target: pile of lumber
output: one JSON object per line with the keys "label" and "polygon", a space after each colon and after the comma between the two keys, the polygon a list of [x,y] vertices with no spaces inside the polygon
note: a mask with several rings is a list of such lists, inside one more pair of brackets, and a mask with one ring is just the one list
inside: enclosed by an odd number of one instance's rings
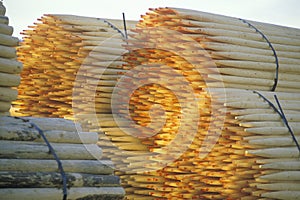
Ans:
{"label": "pile of lumber", "polygon": [[22,63],[18,62],[16,59],[17,56],[15,47],[19,45],[19,39],[12,36],[13,31],[13,27],[9,26],[9,18],[5,14],[6,10],[2,2],[0,2],[0,115],[9,115],[9,111],[11,107],[11,102],[16,100],[18,92],[15,87],[17,87],[20,83],[20,73],[22,69]]}
{"label": "pile of lumber", "polygon": [[[274,80],[276,77],[276,55],[278,62],[278,72],[280,76],[277,84],[276,91],[295,92],[299,92],[299,77],[298,79],[300,57],[299,52],[300,48],[299,29],[285,27],[234,18],[197,11],[175,8],[158,8],[144,16],[144,20],[138,25],[141,27],[162,27],[176,31],[190,37],[202,47],[212,58],[218,68],[218,72],[222,74],[222,80],[226,87],[259,90],[272,90],[274,85]],[[210,72],[207,76],[212,79],[216,79],[221,78]]]}
{"label": "pile of lumber", "polygon": [[[266,147],[252,144],[257,135],[244,129],[249,123],[243,123],[243,117],[228,114],[225,109],[240,105],[244,105],[251,102],[257,114],[265,114],[265,110],[256,101],[261,100],[259,96],[252,93],[252,90],[268,91],[273,90],[287,93],[280,93],[281,100],[289,106],[283,108],[296,115],[288,119],[293,120],[299,116],[298,105],[299,82],[300,72],[299,35],[300,31],[296,29],[226,17],[195,11],[173,8],[157,8],[146,14],[129,37],[127,48],[129,52],[124,58],[124,78],[119,79],[114,91],[116,93],[112,100],[116,115],[111,118],[111,127],[104,132],[111,137],[113,144],[124,151],[116,151],[112,159],[122,170],[119,174],[123,182],[128,199],[250,199],[264,198],[292,199],[299,194],[298,178],[289,178],[289,174],[299,174],[299,155],[295,142],[289,137],[285,138],[289,146],[278,150],[276,145],[284,145],[275,138],[278,143],[272,148],[273,143]],[[271,169],[259,162],[275,163],[279,160],[264,160],[264,151],[271,155],[276,150],[286,152],[286,156],[276,153],[280,159],[291,158],[295,166],[292,172],[284,169]],[[274,122],[266,117],[266,122],[258,122],[262,117],[251,122],[249,126],[263,124],[272,127],[280,126],[286,133],[286,128],[279,115],[273,112]],[[231,93],[226,93],[236,88],[248,90]],[[220,88],[217,93],[211,92],[215,88]],[[267,104],[263,103],[270,111],[274,112]],[[290,186],[280,188],[285,183]]]}
{"label": "pile of lumber", "polygon": [[[25,37],[22,45],[19,49],[20,60],[24,62],[24,80],[21,84],[19,100],[14,104],[19,115],[48,116],[74,118],[82,121],[86,130],[99,132],[98,144],[115,165],[126,192],[126,199],[241,199],[245,200],[260,199],[294,199],[299,197],[299,154],[296,143],[299,138],[299,124],[300,30],[296,29],[178,8],[152,8],[128,35],[127,41],[120,30],[123,24],[119,21],[111,21],[115,28],[100,19],[55,15],[46,15],[30,30],[24,31]],[[279,108],[274,99],[273,94],[277,95],[293,131],[289,131],[284,121],[282,111],[276,112],[267,99]],[[29,105],[36,103],[34,109]]]}
{"label": "pile of lumber", "polygon": [[[227,121],[225,125],[226,130],[222,136],[229,139],[224,145],[226,153],[231,148],[236,150],[231,152],[229,156],[233,158],[229,166],[223,168],[225,174],[221,177],[225,188],[232,182],[236,188],[240,188],[249,193],[248,199],[264,198],[269,199],[297,199],[300,195],[299,178],[300,168],[300,148],[299,144],[300,138],[299,132],[300,110],[299,106],[300,102],[300,94],[296,93],[256,91],[252,92],[247,90],[233,89],[226,89],[228,98],[222,100],[227,107]],[[243,155],[234,152],[239,150],[243,150]],[[230,198],[239,198],[239,196],[229,195]],[[236,189],[234,193],[238,193]]]}
{"label": "pile of lumber", "polygon": [[[25,65],[21,75],[22,79],[18,89],[19,93],[18,100],[14,102],[15,115],[22,116],[57,117],[62,117],[70,119],[74,118],[74,110],[76,110],[76,115],[90,113],[92,109],[90,105],[102,100],[102,96],[107,97],[102,93],[109,93],[111,85],[115,83],[111,79],[117,76],[114,68],[122,64],[121,56],[125,50],[122,46],[124,43],[125,36],[122,20],[103,19],[68,15],[44,15],[41,19],[27,30],[22,33],[24,36],[21,46],[18,50],[18,58]],[[128,29],[133,28],[136,22],[127,20],[125,25]],[[93,85],[96,89],[84,87],[88,84]],[[112,70],[105,70],[108,68],[112,68]],[[104,74],[109,74],[106,78]]]}
{"label": "pile of lumber", "polygon": [[[84,132],[80,131],[80,126],[68,120],[57,118],[41,118],[25,117],[21,118],[9,117],[0,117],[0,124],[1,125],[0,132],[0,190],[1,198],[6,199],[62,199],[63,195],[63,178],[62,173],[66,178],[66,190],[68,199],[109,199],[123,199],[125,193],[123,188],[121,187],[119,178],[113,174],[114,170],[112,162],[107,160],[102,160],[102,150],[97,146],[98,134],[94,132]],[[44,136],[50,144],[51,148],[47,145]],[[58,159],[54,157],[52,147]]]}

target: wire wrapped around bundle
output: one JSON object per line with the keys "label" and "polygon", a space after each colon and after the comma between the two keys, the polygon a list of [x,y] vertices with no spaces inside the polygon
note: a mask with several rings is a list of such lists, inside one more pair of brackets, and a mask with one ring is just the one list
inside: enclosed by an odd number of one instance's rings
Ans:
{"label": "wire wrapped around bundle", "polygon": [[[287,196],[289,189],[278,189],[280,184],[270,181],[278,191],[273,193],[268,184],[263,185],[264,174],[272,173],[274,170],[261,170],[259,161],[264,155],[258,155],[259,146],[248,144],[246,139],[254,133],[245,131],[239,117],[229,113],[225,110],[235,105],[252,104],[258,113],[265,112],[252,95],[261,100],[258,95],[253,94],[252,90],[279,92],[280,96],[289,95],[288,102],[295,106],[298,102],[293,101],[299,91],[299,30],[290,28],[205,13],[196,11],[174,8],[159,8],[147,13],[129,36],[127,48],[130,52],[124,55],[123,77],[119,78],[112,95],[112,108],[111,127],[107,127],[105,132],[120,151],[112,151],[112,159],[121,170],[120,174],[129,199],[246,199],[273,198],[286,199],[298,195],[297,188]],[[285,126],[277,115],[275,123],[266,122],[270,127]],[[297,153],[294,142],[289,138],[293,155]],[[295,180],[291,179],[289,185],[298,184]],[[293,113],[298,114],[297,109],[293,107]],[[252,99],[248,102],[248,94]]]}
{"label": "wire wrapped around bundle", "polygon": [[[22,79],[20,86],[18,87],[19,93],[18,100],[14,102],[15,115],[22,116],[59,117],[74,119],[74,109],[77,116],[91,113],[90,103],[97,103],[100,97],[106,97],[104,93],[108,93],[114,81],[116,75],[112,68],[122,64],[121,56],[125,51],[122,45],[125,44],[123,36],[116,29],[123,29],[123,21],[119,20],[96,18],[70,15],[46,14],[36,23],[28,29],[23,31],[24,38],[21,45],[18,49],[19,60],[24,63],[24,69],[21,75]],[[82,87],[87,84],[94,85],[102,84],[103,87],[97,89],[97,93],[99,97],[95,99],[90,96],[96,92]],[[112,70],[107,72],[111,77],[104,79],[98,80],[95,76],[103,73],[109,66]],[[136,22],[128,20],[127,23],[128,28],[133,28]],[[73,95],[73,88],[77,88],[76,92]]]}
{"label": "wire wrapped around bundle", "polygon": [[[107,30],[103,27],[98,31],[83,31],[92,28],[78,23],[83,19],[72,16],[45,16],[33,31],[28,30],[28,42],[20,49],[24,62],[30,63],[27,57],[31,51],[30,44],[36,44],[35,49],[40,48],[34,61],[41,60],[40,65],[25,73],[25,77],[30,77],[21,89],[19,112],[26,114],[68,117],[74,110],[80,120],[89,122],[87,129],[99,132],[99,144],[114,163],[126,192],[126,199],[271,199],[292,199],[299,196],[298,179],[299,165],[298,154],[295,141],[290,135],[281,117],[254,91],[258,91],[270,100],[273,94],[277,94],[297,140],[298,134],[298,108],[300,48],[299,29],[290,28],[178,8],[152,8],[128,35],[128,40],[123,40],[123,35],[109,26],[109,30],[118,32],[116,36],[104,41]],[[36,108],[29,108],[30,101],[38,102]],[[26,89],[29,85],[40,86],[32,91]],[[57,80],[56,84],[45,84],[45,80]],[[47,43],[53,47],[52,42],[56,44],[54,49],[48,51]],[[53,37],[38,34],[46,32]],[[81,65],[79,73],[73,74]],[[89,19],[89,24],[96,21]],[[53,56],[56,60],[52,66],[53,60]],[[290,164],[285,166],[284,161]],[[75,90],[71,92],[73,85]]]}
{"label": "wire wrapped around bundle", "polygon": [[125,194],[124,190],[120,185],[120,178],[114,175],[114,168],[112,162],[102,158],[102,149],[97,145],[98,135],[96,132],[82,132],[80,125],[68,120],[59,118],[11,117],[0,117],[0,175],[0,190],[1,198],[6,199],[24,199],[28,200],[39,199],[88,199],[91,197],[99,199],[123,199]]}

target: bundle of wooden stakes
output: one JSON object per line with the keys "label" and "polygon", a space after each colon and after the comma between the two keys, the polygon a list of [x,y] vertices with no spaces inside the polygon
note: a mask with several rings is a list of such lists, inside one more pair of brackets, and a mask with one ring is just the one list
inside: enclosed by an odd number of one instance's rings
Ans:
{"label": "bundle of wooden stakes", "polygon": [[261,197],[267,199],[298,199],[300,196],[299,174],[300,166],[300,158],[299,133],[300,127],[299,123],[300,119],[300,110],[299,106],[300,102],[300,93],[271,92],[263,92],[234,89],[226,89],[227,93],[227,99],[222,100],[228,108],[227,113],[227,119],[223,136],[229,139],[226,148],[241,149],[246,152],[242,156],[234,151],[229,155],[233,158],[229,168],[223,168],[226,173],[223,177],[225,187],[232,182],[251,195],[253,199]]}
{"label": "bundle of wooden stakes", "polygon": [[20,73],[22,69],[22,63],[18,62],[16,59],[17,56],[15,47],[19,45],[19,39],[12,36],[13,31],[13,27],[9,26],[9,18],[5,15],[6,9],[1,1],[0,4],[0,115],[9,115],[9,111],[11,107],[11,102],[16,100],[18,92],[15,87],[20,84]]}
{"label": "bundle of wooden stakes", "polygon": [[[276,113],[265,103],[258,104],[260,97],[251,90],[269,91],[274,90],[279,91],[284,110],[294,115],[287,118],[294,123],[295,134],[299,136],[297,121],[298,117],[300,64],[299,30],[283,27],[194,11],[174,8],[158,8],[146,14],[129,37],[127,49],[131,52],[124,56],[126,63],[123,67],[124,78],[119,79],[115,91],[119,102],[114,105],[121,118],[111,118],[111,124],[117,124],[119,128],[107,128],[106,133],[118,148],[127,151],[121,154],[117,150],[112,158],[122,171],[119,174],[124,184],[128,199],[255,199],[262,198],[293,199],[299,196],[299,153],[294,140],[289,136],[280,114]],[[250,112],[257,112],[257,115],[266,114],[266,107],[272,113],[266,117],[250,118],[227,113],[225,109],[238,108],[241,115],[248,110],[242,110],[246,104],[252,105]],[[248,129],[243,129],[248,126],[265,128],[270,131],[270,140],[255,140],[260,137]],[[279,125],[278,134],[285,134],[283,138],[274,138],[273,131]],[[290,169],[286,166],[279,166],[284,159],[294,165]],[[193,140],[189,140],[187,133],[178,137],[183,130],[195,135]],[[151,107],[158,104],[164,108],[164,113]],[[164,121],[163,126],[152,125],[153,121]],[[138,126],[129,126],[131,118]],[[199,121],[196,131],[192,124]],[[220,88],[217,93],[212,92],[214,88]],[[245,91],[233,89],[234,88],[249,89]],[[287,147],[277,149],[277,147],[282,145]],[[123,106],[128,101],[130,106]],[[203,153],[207,153],[206,157],[202,158]],[[279,159],[262,159],[266,157]],[[165,114],[165,119],[161,120],[163,114]],[[187,145],[187,149],[179,148]],[[261,123],[258,119],[267,121]],[[198,117],[193,110],[199,113]],[[209,143],[216,144],[212,147]]]}
{"label": "bundle of wooden stakes", "polygon": [[[43,23],[35,25],[34,30],[27,30],[23,45],[19,50],[21,59],[25,64],[24,81],[19,89],[21,94],[16,107],[22,115],[72,117],[73,112],[78,113],[77,117],[89,121],[88,130],[100,131],[98,143],[112,160],[116,166],[128,199],[294,199],[299,197],[299,155],[295,144],[300,135],[298,128],[300,80],[300,30],[195,11],[175,8],[159,8],[150,10],[129,34],[126,43],[120,31],[113,29],[105,22],[93,19],[70,16],[46,15],[41,19]],[[273,94],[277,95],[293,131],[289,131],[284,122],[282,112],[275,112],[263,96],[273,102]],[[86,22],[102,29],[95,31],[87,30]],[[112,32],[117,34],[112,39],[103,41]],[[29,107],[33,102],[37,103],[35,108]],[[57,81],[48,84],[48,79]]]}
{"label": "bundle of wooden stakes", "polygon": [[[19,89],[19,93],[18,100],[14,102],[15,113],[19,116],[36,116],[73,118],[72,102],[77,115],[82,114],[87,114],[91,112],[90,105],[98,100],[90,96],[101,94],[98,98],[103,96],[111,90],[111,85],[115,83],[111,79],[117,76],[114,68],[122,63],[120,55],[124,53],[125,49],[123,47],[125,34],[119,29],[123,29],[123,20],[117,20],[93,18],[69,15],[45,15],[39,20],[41,21],[23,32],[25,36],[20,48],[18,48],[18,59],[24,63],[24,69],[21,75],[22,79]],[[100,86],[96,91],[90,89],[82,88],[86,84]],[[128,29],[133,28],[136,22],[127,20],[126,23]],[[105,80],[98,78],[100,74],[108,74]],[[73,94],[74,87],[77,87],[76,94]]]}
{"label": "bundle of wooden stakes", "polygon": [[[0,117],[0,126],[0,144],[0,194],[2,199],[62,199],[63,195],[63,184],[65,179],[66,188],[64,188],[68,198],[66,199],[123,199],[125,193],[123,188],[121,187],[119,178],[113,174],[114,170],[112,162],[107,160],[102,160],[102,150],[97,146],[98,134],[94,132],[80,132],[80,127],[76,126],[72,121],[56,118],[38,118],[28,117],[24,118],[4,117]],[[50,144],[51,148],[47,144],[43,136],[45,136]],[[53,148],[55,155],[51,149]]]}

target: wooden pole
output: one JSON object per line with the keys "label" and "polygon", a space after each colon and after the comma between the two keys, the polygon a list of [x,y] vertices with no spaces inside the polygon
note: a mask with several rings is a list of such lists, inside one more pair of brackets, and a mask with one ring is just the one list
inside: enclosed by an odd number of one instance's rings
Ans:
{"label": "wooden pole", "polygon": [[[45,188],[49,187],[52,188],[56,188],[61,187],[61,180],[62,182],[61,174],[56,172],[26,172],[28,173],[20,172],[5,172],[1,171],[0,174],[0,187],[3,188]],[[66,173],[67,181],[69,187],[119,187],[119,178],[115,176],[111,175],[97,175],[93,174],[71,173]]]}
{"label": "wooden pole", "polygon": [[12,35],[13,31],[13,27],[11,26],[9,26],[5,24],[0,24],[0,33],[3,34],[8,35]]}
{"label": "wooden pole", "polygon": [[[16,158],[45,159],[49,159],[53,158],[53,154],[49,154],[49,150],[47,146],[44,142],[40,143],[36,142],[29,142],[9,141],[5,141],[0,141],[1,147],[0,146],[1,151],[0,156],[2,158]],[[101,159],[102,155],[101,149],[95,144],[88,144],[84,145],[78,144],[56,143],[51,143],[52,146],[60,159],[71,159],[69,160],[79,159],[86,160]]]}
{"label": "wooden pole", "polygon": [[1,45],[10,46],[14,46],[12,47],[18,46],[19,42],[19,39],[17,37],[13,37],[5,34],[1,34],[0,32],[0,43]]}
{"label": "wooden pole", "polygon": [[[94,132],[72,132],[66,131],[52,130],[54,131],[48,130],[50,131],[45,131],[44,134],[49,142],[58,143],[82,144],[93,144],[97,143],[98,139],[98,134]],[[43,142],[43,140],[36,129],[34,129],[31,127],[6,126],[8,125],[0,127],[0,138],[3,140],[9,140],[26,141]],[[18,134],[21,133],[23,134]]]}
{"label": "wooden pole", "polygon": [[0,71],[3,72],[13,74],[17,74],[21,72],[23,67],[22,63],[15,60],[6,59],[4,58],[0,58]]}
{"label": "wooden pole", "polygon": [[[6,199],[21,199],[28,200],[49,199],[58,199],[62,198],[62,189],[52,188],[6,188],[4,189],[0,189],[0,193],[3,198]],[[70,188],[68,191],[68,198],[71,199],[90,198],[88,197],[92,196],[96,198],[104,198],[110,200],[120,200],[124,198],[124,193],[125,195],[124,189],[120,187],[78,187],[76,188]]]}
{"label": "wooden pole", "polygon": [[262,194],[261,196],[266,198],[270,198],[285,199],[292,199],[290,200],[295,199],[293,200],[299,199],[300,193],[299,191],[278,191],[274,192],[267,192]]}
{"label": "wooden pole", "polygon": [[[50,160],[44,159],[40,160],[36,159],[0,159],[0,163],[1,163],[0,167],[1,171],[7,171],[40,172],[57,172],[57,164],[55,160]],[[98,174],[106,175],[113,174],[114,170],[112,162],[107,160],[61,160],[65,172],[74,173]]]}

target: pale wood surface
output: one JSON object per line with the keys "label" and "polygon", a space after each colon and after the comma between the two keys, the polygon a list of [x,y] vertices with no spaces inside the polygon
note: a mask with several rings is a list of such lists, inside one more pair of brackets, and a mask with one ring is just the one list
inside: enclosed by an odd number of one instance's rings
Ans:
{"label": "pale wood surface", "polygon": [[[105,154],[115,163],[129,199],[149,199],[158,198],[181,199],[256,199],[267,197],[272,192],[287,195],[273,180],[262,178],[293,170],[298,172],[298,159],[299,153],[280,117],[257,94],[253,94],[251,90],[258,90],[274,103],[273,95],[277,94],[293,130],[299,137],[299,75],[300,45],[299,29],[285,27],[249,21],[267,37],[276,51],[279,63],[279,81],[275,93],[269,92],[274,84],[276,68],[275,58],[269,45],[261,35],[239,19],[184,9],[174,8],[158,8],[150,11],[144,15],[136,28],[132,30],[127,44],[120,35],[99,19],[60,15],[47,15],[42,18],[40,23],[23,32],[27,37],[19,51],[26,68],[23,74],[24,80],[16,108],[25,115],[51,116],[73,118],[72,99],[76,100],[78,105],[75,109],[87,129],[95,131],[103,130],[99,135],[98,145],[102,147]],[[123,118],[118,125],[111,114],[111,99],[114,86],[122,75],[131,69],[134,73],[126,73],[125,89],[116,91],[120,101],[125,99],[128,91],[131,96],[130,109],[132,118],[138,125],[147,126],[151,121],[151,117],[155,116],[159,118],[162,114],[158,112],[150,113],[149,108],[154,104],[161,104],[166,111],[166,123],[158,133],[150,137],[135,137],[125,132],[144,134],[141,126],[129,127],[127,122]],[[189,131],[196,117],[192,113],[185,122],[180,122],[182,111],[181,106],[176,97],[180,97],[186,102],[193,101],[178,74],[183,74],[197,96],[197,108],[193,109],[200,113],[199,124],[194,140],[178,159],[174,160],[163,147],[171,145],[185,146],[185,139],[172,143],[180,126]],[[199,157],[203,142],[207,140],[212,144],[217,133],[221,135],[215,146],[204,159]],[[84,65],[83,78],[76,82],[79,89],[75,96],[71,90],[75,80],[74,73]],[[155,63],[161,66],[146,74],[144,70],[133,70],[136,66],[147,63]],[[132,93],[131,89],[138,84],[138,80],[155,82]],[[274,184],[276,190],[256,188],[257,184]],[[121,113],[126,111],[124,105],[117,103],[115,108]],[[170,160],[170,164],[159,171],[160,162]],[[31,60],[25,63],[28,51],[36,50],[31,56]],[[163,88],[158,84],[171,84],[173,91]],[[225,95],[221,90],[212,92],[208,89],[226,87]],[[44,82],[60,77],[54,86]],[[47,53],[55,45],[58,52],[54,55]],[[171,37],[159,27],[173,30]],[[94,90],[82,88],[88,84],[98,87]],[[138,174],[129,172],[142,168],[146,172]],[[285,182],[293,187],[294,181],[285,177]],[[143,157],[143,153],[155,152],[155,156]],[[112,21],[121,29],[122,21]],[[289,166],[281,164],[279,160],[291,162]],[[166,66],[175,69],[176,73],[167,70]],[[32,98],[47,93],[42,99]],[[35,89],[28,89],[32,85],[41,85]],[[38,68],[31,64],[35,62],[39,63]],[[103,73],[100,79],[94,74]],[[25,107],[35,103],[37,107]],[[123,57],[122,52],[129,52]],[[94,48],[100,44],[101,48]],[[205,144],[203,149],[210,145]]]}
{"label": "pale wood surface", "polygon": [[[18,158],[23,159],[27,158],[34,159],[49,159],[53,158],[53,154],[49,154],[49,150],[47,145],[43,142],[30,142],[8,141],[0,140],[1,148],[0,146],[1,151],[0,156],[2,158]],[[60,159],[72,160],[76,159],[89,160],[97,159],[101,159],[102,155],[101,149],[95,144],[78,144],[56,143],[51,143],[51,145]]]}
{"label": "pale wood surface", "polygon": [[[49,187],[50,188],[54,188],[61,187],[61,180],[62,182],[61,174],[56,172],[16,172],[12,171],[8,172],[2,171],[0,174],[0,187],[3,188],[45,188]],[[114,187],[119,186],[119,178],[115,176],[111,175],[97,175],[93,174],[73,173],[66,173],[67,181],[69,187]]]}
{"label": "pale wood surface", "polygon": [[[12,171],[35,172],[57,172],[57,165],[56,161],[52,159],[50,160],[44,159],[40,160],[36,159],[0,159],[0,163],[1,163],[0,167],[1,171]],[[65,172],[76,173],[99,174],[108,175],[113,174],[114,170],[112,162],[107,160],[61,160],[62,164],[64,168]]]}
{"label": "pale wood surface", "polygon": [[1,2],[1,11],[2,15],[0,17],[0,115],[9,115],[8,111],[10,110],[11,104],[12,101],[16,100],[16,96],[15,89],[20,83],[20,73],[22,69],[22,65],[20,62],[16,61],[17,59],[16,46],[20,45],[19,44],[19,39],[12,36],[13,31],[13,27],[9,26],[9,18],[5,14],[6,9]]}
{"label": "pale wood surface", "polygon": [[[7,199],[21,199],[28,200],[49,199],[54,200],[61,199],[63,195],[61,189],[53,188],[6,188],[4,189],[0,189],[0,194],[2,198]],[[73,200],[77,200],[86,198],[90,198],[90,196],[101,199],[115,200],[119,200],[123,199],[124,195],[124,189],[120,187],[81,187],[77,188],[70,188],[68,191],[68,199]]]}

